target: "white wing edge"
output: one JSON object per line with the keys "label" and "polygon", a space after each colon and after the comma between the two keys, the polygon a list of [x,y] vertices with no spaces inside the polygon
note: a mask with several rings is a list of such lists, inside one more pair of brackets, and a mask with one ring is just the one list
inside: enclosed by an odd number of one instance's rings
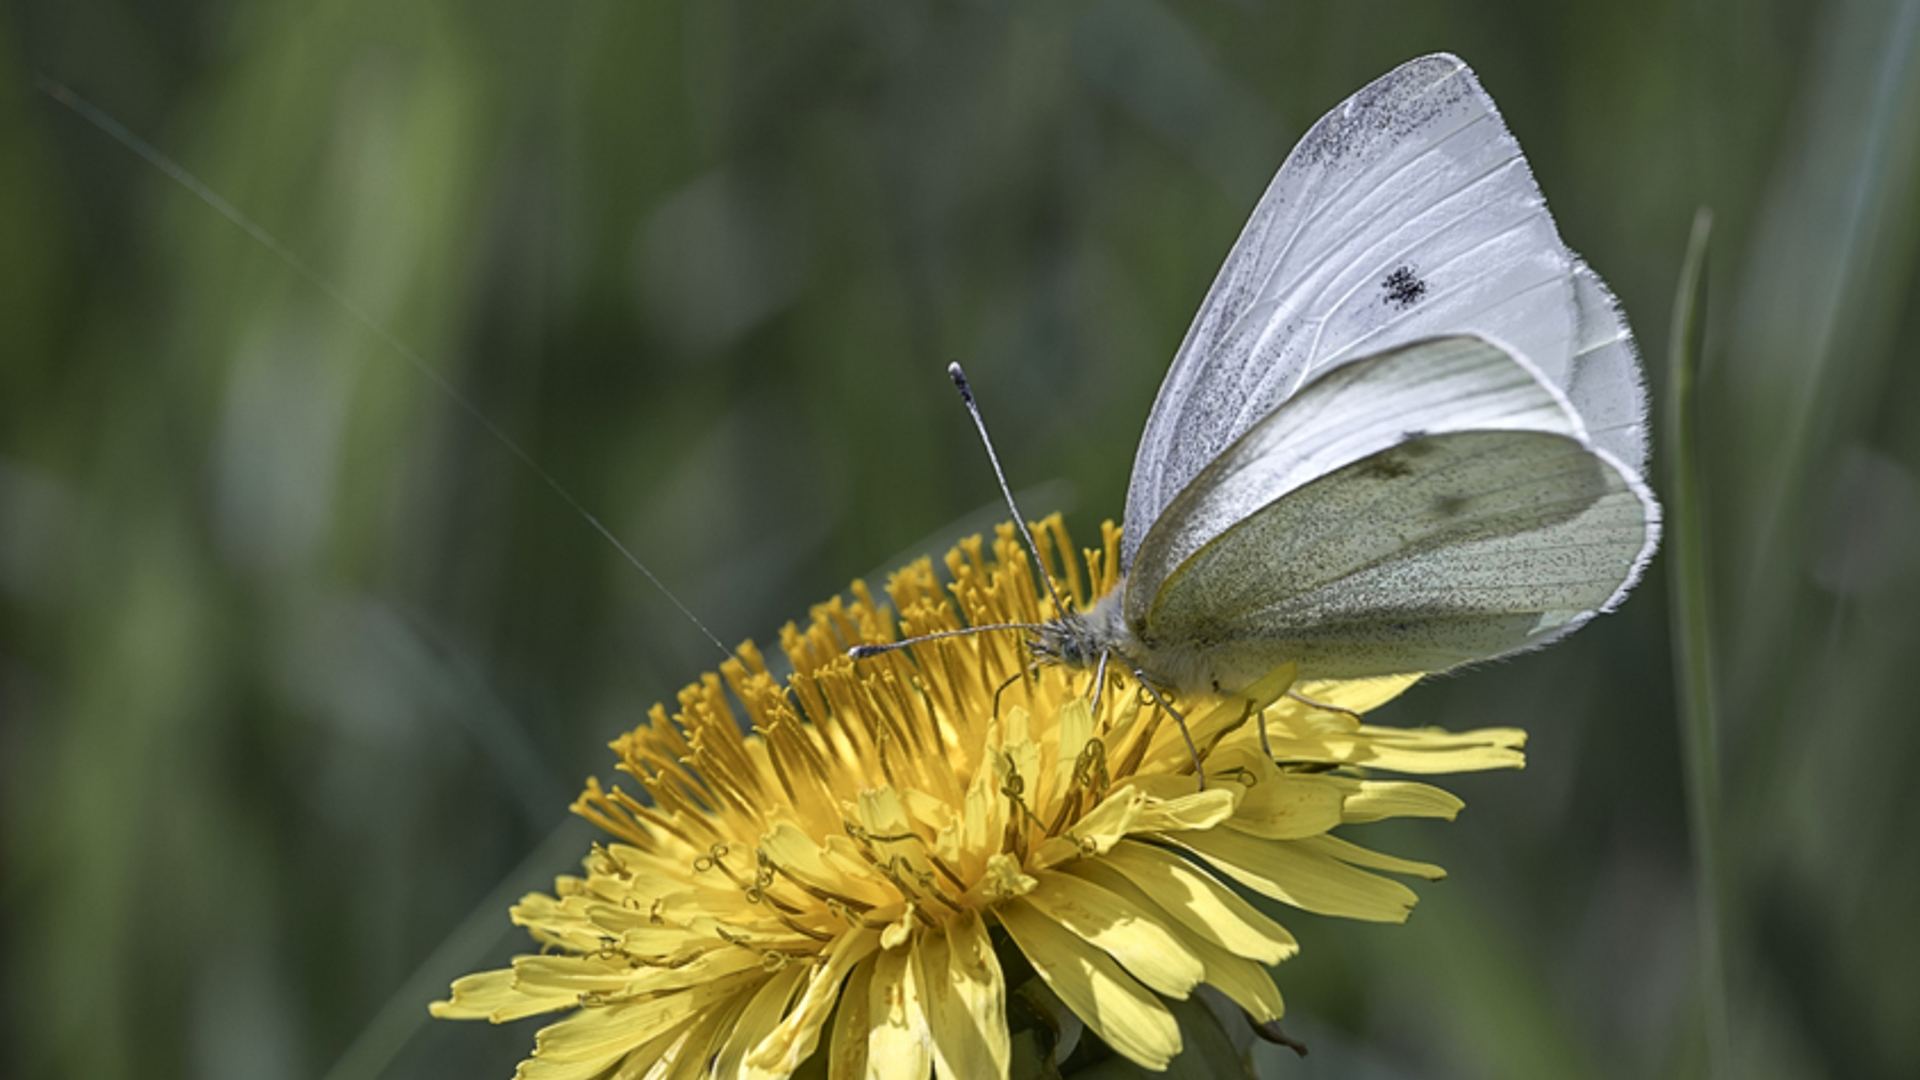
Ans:
{"label": "white wing edge", "polygon": [[[1644,475],[1650,446],[1647,436],[1649,412],[1646,378],[1635,337],[1618,300],[1602,278],[1577,254],[1568,251],[1576,304],[1577,338],[1566,376],[1567,388],[1596,443],[1632,465],[1636,473]],[[1617,397],[1611,401],[1603,400],[1598,387]]]}
{"label": "white wing edge", "polygon": [[[1628,467],[1609,451],[1589,445],[1591,452],[1621,473],[1629,487],[1640,500],[1645,514],[1645,536],[1642,547],[1629,569],[1626,577],[1609,598],[1594,614],[1610,613],[1618,608],[1632,589],[1637,585],[1658,549],[1663,534],[1664,522],[1662,507],[1649,486],[1638,472]],[[1582,619],[1578,625],[1588,620]]]}

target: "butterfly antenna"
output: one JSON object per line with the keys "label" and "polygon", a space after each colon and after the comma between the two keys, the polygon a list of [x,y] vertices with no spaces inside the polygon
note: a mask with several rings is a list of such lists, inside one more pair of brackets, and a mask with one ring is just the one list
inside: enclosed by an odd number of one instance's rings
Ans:
{"label": "butterfly antenna", "polygon": [[[1066,610],[1050,576],[1040,558],[1037,545],[1008,485],[969,383],[960,364],[952,361],[947,372],[959,392],[984,446],[995,477],[1040,578],[1055,606],[1055,610],[1063,615]],[[1047,628],[1041,623],[998,623],[920,635],[888,643],[855,645],[848,650],[849,659],[858,661],[927,641],[1004,629],[1039,631]]]}
{"label": "butterfly antenna", "polygon": [[433,365],[384,326],[372,314],[306,260],[198,178],[62,83],[36,72],[36,84],[41,91],[132,151],[265,247],[274,256],[340,306],[352,318],[403,359],[519,461],[620,554],[725,657],[734,653],[593,513]]}
{"label": "butterfly antenna", "polygon": [[1041,580],[1044,584],[1058,614],[1064,618],[1067,611],[1049,573],[1041,560],[1037,545],[1024,517],[1019,510],[1012,492],[1006,480],[976,400],[961,365],[956,361],[949,364],[948,373],[961,396],[983,444],[996,480],[1002,492],[1015,524],[1022,536]]}
{"label": "butterfly antenna", "polygon": [[855,645],[848,650],[849,658],[858,661],[928,641],[1000,630],[1040,630],[1044,628],[1040,623],[1009,623],[987,624],[925,634],[885,643]]}

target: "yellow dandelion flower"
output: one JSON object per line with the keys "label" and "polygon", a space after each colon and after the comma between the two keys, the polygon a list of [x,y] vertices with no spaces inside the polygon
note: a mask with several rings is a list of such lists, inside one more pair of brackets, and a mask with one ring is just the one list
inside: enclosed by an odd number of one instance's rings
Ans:
{"label": "yellow dandelion flower", "polygon": [[[1182,1050],[1182,1032],[1167,1004],[1208,984],[1259,1023],[1279,1018],[1283,1001],[1267,969],[1297,951],[1295,939],[1226,882],[1309,911],[1374,921],[1404,921],[1416,896],[1387,873],[1437,880],[1440,868],[1378,853],[1332,835],[1334,828],[1392,817],[1453,817],[1461,802],[1422,782],[1373,778],[1374,771],[1420,774],[1519,766],[1523,733],[1508,728],[1457,734],[1366,726],[1357,715],[1401,693],[1410,677],[1296,686],[1283,669],[1234,699],[1182,703],[1208,779],[1200,790],[1192,754],[1170,716],[1119,674],[1094,704],[1088,674],[1032,665],[1024,641],[1009,631],[950,637],[854,663],[849,646],[991,622],[1033,622],[1050,613],[1010,527],[1002,527],[990,557],[977,537],[946,556],[952,584],[943,591],[927,559],[894,576],[888,587],[899,624],[860,585],[781,634],[793,675],[779,681],[750,643],[729,661],[612,745],[638,793],[590,782],[574,809],[610,834],[585,861],[586,876],[559,878],[553,896],[529,895],[511,911],[543,951],[459,980],[434,1016],[502,1021],[573,1009],[543,1031],[517,1075],[530,1080],[617,1077],[785,1078],[819,1052],[829,1077],[971,1080],[1009,1076],[1007,960],[1018,955],[1095,1036],[1138,1065],[1161,1070]],[[1065,588],[1081,602],[1114,586],[1119,531],[1108,525],[1103,549],[1059,566]],[[1073,550],[1057,517],[1041,527],[1042,559]]]}

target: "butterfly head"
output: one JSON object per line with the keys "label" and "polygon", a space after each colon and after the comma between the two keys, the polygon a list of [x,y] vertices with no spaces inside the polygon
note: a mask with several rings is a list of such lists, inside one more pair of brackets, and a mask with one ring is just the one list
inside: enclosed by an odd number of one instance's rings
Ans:
{"label": "butterfly head", "polygon": [[1039,626],[1029,643],[1034,656],[1043,662],[1056,662],[1077,670],[1095,667],[1103,656],[1127,658],[1136,650],[1129,648],[1132,638],[1125,625],[1119,601],[1124,589],[1118,587],[1085,611],[1070,609],[1058,618],[1046,621]]}
{"label": "butterfly head", "polygon": [[1102,649],[1092,633],[1086,616],[1078,612],[1069,612],[1061,617],[1041,624],[1028,643],[1035,658],[1044,663],[1060,663],[1071,669],[1085,669],[1097,663]]}

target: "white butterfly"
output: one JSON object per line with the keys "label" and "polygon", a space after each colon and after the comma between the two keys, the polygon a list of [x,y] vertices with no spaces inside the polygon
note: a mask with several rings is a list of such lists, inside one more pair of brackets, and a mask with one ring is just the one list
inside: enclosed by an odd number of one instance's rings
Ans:
{"label": "white butterfly", "polygon": [[1646,454],[1645,393],[1629,328],[1603,283],[1560,239],[1521,151],[1467,65],[1449,54],[1410,61],[1359,91],[1317,122],[1288,156],[1229,255],[1163,382],[1137,451],[1125,512],[1121,585],[1086,612],[1068,614],[1039,631],[1035,651],[1080,667],[1116,660],[1153,686],[1187,692],[1236,691],[1288,661],[1306,678],[1344,678],[1437,671],[1547,644],[1621,602],[1658,546],[1659,507],[1643,479]]}

